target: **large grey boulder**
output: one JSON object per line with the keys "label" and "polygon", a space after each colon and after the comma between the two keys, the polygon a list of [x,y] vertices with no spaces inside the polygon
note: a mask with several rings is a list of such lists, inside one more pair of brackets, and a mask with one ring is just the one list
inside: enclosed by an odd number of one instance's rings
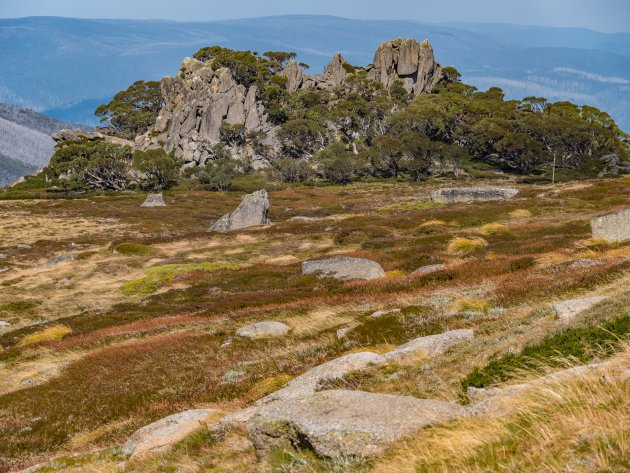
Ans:
{"label": "large grey boulder", "polygon": [[604,297],[596,296],[594,297],[580,298],[568,300],[557,303],[553,306],[559,319],[564,322],[568,322],[572,320],[581,313],[589,309],[604,300]]}
{"label": "large grey boulder", "polygon": [[218,421],[219,411],[212,409],[195,409],[169,416],[139,429],[131,436],[122,448],[122,452],[125,456],[136,457],[168,451],[174,445],[193,433],[201,429],[207,428],[213,421]]}
{"label": "large grey boulder", "polygon": [[146,198],[144,202],[139,206],[141,207],[162,207],[166,206],[165,202],[164,202],[162,193],[157,193],[159,194],[149,194]]}
{"label": "large grey boulder", "polygon": [[319,278],[330,277],[343,281],[357,279],[369,280],[384,277],[386,273],[379,264],[373,261],[361,258],[343,257],[336,257],[321,260],[305,261],[302,266],[302,271],[304,275],[313,274],[317,274]]}
{"label": "large grey boulder", "polygon": [[460,203],[494,201],[505,200],[510,199],[517,195],[519,191],[517,189],[509,188],[483,187],[467,187],[465,188],[446,188],[435,191],[430,194],[431,201],[439,203]]}
{"label": "large grey boulder", "polygon": [[252,339],[268,338],[273,337],[277,337],[285,335],[289,332],[290,328],[288,325],[281,322],[271,321],[263,321],[238,328],[235,334],[241,337]]}
{"label": "large grey boulder", "polygon": [[600,238],[612,242],[622,242],[620,241],[630,240],[630,207],[610,214],[595,218],[591,220],[592,235],[596,238]]}
{"label": "large grey boulder", "polygon": [[325,382],[341,378],[347,374],[365,369],[371,366],[377,366],[384,363],[385,359],[380,355],[370,352],[363,352],[346,355],[318,366],[295,378],[291,381],[283,388],[264,397],[256,402],[257,405],[267,404],[275,401],[293,398],[315,392]]}
{"label": "large grey boulder", "polygon": [[420,43],[414,39],[399,39],[386,42],[381,44],[375,54],[373,64],[366,69],[369,78],[379,82],[387,88],[391,86],[397,81],[401,81],[406,90],[415,95],[430,92],[442,77],[442,68],[435,60],[431,44],[426,40]]}
{"label": "large grey boulder", "polygon": [[341,390],[319,392],[274,403],[262,408],[249,420],[247,427],[250,438],[258,452],[264,454],[277,448],[304,447],[312,448],[318,456],[335,457],[343,455],[363,457],[379,456],[396,441],[424,427],[443,422],[465,415],[465,410],[454,403],[417,399],[412,397]]}
{"label": "large grey boulder", "polygon": [[209,231],[224,232],[241,229],[253,226],[266,225],[270,223],[268,218],[269,204],[268,194],[265,190],[261,190],[244,196],[238,208],[233,212],[223,216],[210,227]]}
{"label": "large grey boulder", "polygon": [[474,331],[471,329],[461,329],[449,331],[439,334],[417,338],[398,347],[384,354],[383,357],[388,360],[392,360],[421,355],[432,357],[442,354],[449,348],[464,341],[470,340],[474,338]]}

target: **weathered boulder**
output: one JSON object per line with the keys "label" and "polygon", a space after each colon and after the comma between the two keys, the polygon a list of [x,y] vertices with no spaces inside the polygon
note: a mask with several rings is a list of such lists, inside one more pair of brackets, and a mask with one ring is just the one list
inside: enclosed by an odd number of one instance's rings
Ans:
{"label": "weathered boulder", "polygon": [[611,154],[601,157],[600,159],[604,165],[604,167],[597,177],[604,177],[608,175],[612,175],[614,176],[622,174],[630,174],[630,161],[621,159],[618,154]]}
{"label": "weathered boulder", "polygon": [[330,277],[343,281],[357,279],[369,280],[384,277],[385,273],[382,267],[377,263],[368,259],[345,257],[335,257],[327,259],[308,261],[303,262],[302,271],[304,275],[313,274],[317,274],[319,278]]}
{"label": "weathered boulder", "polygon": [[467,188],[446,188],[435,191],[430,194],[431,201],[439,203],[479,202],[505,200],[510,199],[517,195],[519,191],[517,189],[507,188],[483,187],[471,187]]}
{"label": "weathered boulder", "polygon": [[303,74],[302,69],[297,62],[297,61],[293,60],[281,71],[280,75],[287,78],[287,82],[286,87],[289,92],[295,92],[302,86],[303,82]]}
{"label": "weathered boulder", "polygon": [[195,409],[169,416],[139,429],[131,436],[122,448],[122,452],[125,456],[136,457],[168,451],[174,445],[196,431],[207,427],[210,423],[218,421],[219,411],[212,409]]}
{"label": "weathered boulder", "polygon": [[265,190],[261,190],[244,196],[240,204],[234,212],[224,215],[209,228],[209,231],[224,232],[241,229],[253,226],[266,225],[270,223],[268,218],[269,204],[268,194]]}
{"label": "weathered boulder", "polygon": [[325,68],[323,74],[324,78],[331,84],[334,86],[341,85],[352,70],[353,72],[353,67],[345,60],[339,52],[337,52],[329,64]]}
{"label": "weathered boulder", "polygon": [[281,322],[271,321],[264,321],[238,328],[235,334],[241,337],[253,339],[277,337],[285,335],[289,332],[290,328],[288,325]]}
{"label": "weathered boulder", "polygon": [[619,242],[627,240],[630,240],[630,207],[613,213],[592,219],[591,222],[592,235],[596,238],[600,238],[612,242]]}
{"label": "weathered boulder", "polygon": [[604,300],[606,298],[597,296],[596,297],[578,298],[564,301],[554,304],[554,309],[560,320],[564,322],[568,322],[572,320],[581,313],[589,309]]}
{"label": "weathered boulder", "polygon": [[380,455],[396,441],[424,427],[443,422],[465,415],[465,410],[454,403],[417,399],[412,397],[370,393],[358,391],[333,390],[314,393],[305,396],[282,401],[263,407],[250,419],[247,425],[250,438],[258,452],[264,454],[276,448],[305,447],[311,448],[321,457],[332,457],[347,455],[362,457],[371,457]]}
{"label": "weathered boulder", "polygon": [[462,329],[449,331],[439,334],[417,338],[398,347],[384,354],[383,357],[388,360],[405,358],[410,356],[423,355],[429,357],[433,357],[443,353],[449,348],[457,344],[474,338],[474,331],[471,329]]}
{"label": "weathered boulder", "polygon": [[143,207],[162,207],[166,206],[165,202],[164,202],[162,193],[158,193],[160,194],[149,194],[146,198],[144,202],[139,206]]}
{"label": "weathered boulder", "polygon": [[42,269],[47,269],[62,263],[69,262],[76,260],[78,254],[68,254],[62,255],[55,256],[49,260],[45,263],[39,266],[41,270]]}
{"label": "weathered boulder", "polygon": [[389,315],[395,313],[400,313],[402,309],[391,309],[389,310],[381,310],[373,312],[370,316],[372,318],[379,318],[385,315]]}
{"label": "weathered boulder", "polygon": [[600,260],[588,258],[582,258],[573,262],[569,267],[572,268],[586,268],[596,266],[603,264],[604,263]]}
{"label": "weathered boulder", "polygon": [[445,264],[431,264],[433,265],[428,265],[420,267],[415,270],[410,274],[414,275],[423,275],[439,271],[445,268]]}
{"label": "weathered boulder", "polygon": [[131,147],[135,146],[133,141],[128,140],[113,136],[111,136],[98,132],[89,132],[77,129],[76,130],[64,129],[56,133],[51,135],[52,139],[60,145],[63,146],[67,144],[78,142],[84,142],[97,141],[101,140],[121,146],[127,146]]}
{"label": "weathered boulder", "polygon": [[11,324],[11,323],[6,321],[0,320],[0,327],[4,327],[12,325]]}
{"label": "weathered boulder", "polygon": [[432,47],[427,39],[421,43],[413,39],[399,39],[386,42],[380,45],[374,56],[373,65],[367,67],[368,77],[381,83],[387,88],[391,86],[397,81],[401,81],[406,90],[415,95],[430,92],[442,77],[442,68],[435,60]]}
{"label": "weathered boulder", "polygon": [[362,352],[347,355],[333,360],[313,368],[289,382],[285,387],[262,398],[255,403],[258,405],[267,404],[274,401],[292,398],[315,392],[319,388],[322,383],[338,379],[351,372],[363,370],[370,366],[376,366],[384,363],[385,359],[380,355],[370,352]]}

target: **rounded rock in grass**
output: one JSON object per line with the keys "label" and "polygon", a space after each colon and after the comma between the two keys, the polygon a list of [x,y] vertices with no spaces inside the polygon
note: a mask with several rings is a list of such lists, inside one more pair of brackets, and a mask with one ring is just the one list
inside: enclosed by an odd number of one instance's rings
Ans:
{"label": "rounded rock in grass", "polygon": [[609,242],[621,242],[626,240],[630,240],[630,207],[613,213],[592,219],[591,222],[592,234],[594,238],[599,238]]}
{"label": "rounded rock in grass", "polygon": [[264,321],[238,328],[235,334],[241,337],[252,339],[268,338],[284,336],[289,332],[290,328],[288,325],[281,322],[273,321]]}
{"label": "rounded rock in grass", "polygon": [[431,265],[423,266],[415,270],[410,274],[413,275],[417,276],[419,275],[423,275],[431,273],[442,270],[445,268],[445,264],[433,264]]}
{"label": "rounded rock in grass", "polygon": [[144,202],[139,206],[141,207],[162,207],[166,206],[165,202],[164,202],[162,193],[157,193],[159,194],[149,194],[146,198]]}
{"label": "rounded rock in grass", "polygon": [[460,188],[446,188],[435,191],[430,194],[430,199],[432,202],[445,203],[461,203],[476,202],[497,201],[510,199],[517,195],[519,191],[517,189],[509,188],[483,187],[464,187]]}
{"label": "rounded rock in grass", "polygon": [[367,259],[346,257],[335,257],[326,259],[307,261],[303,262],[302,269],[303,275],[316,274],[318,278],[331,277],[343,281],[357,279],[368,280],[380,278],[384,277],[386,273],[378,263]]}

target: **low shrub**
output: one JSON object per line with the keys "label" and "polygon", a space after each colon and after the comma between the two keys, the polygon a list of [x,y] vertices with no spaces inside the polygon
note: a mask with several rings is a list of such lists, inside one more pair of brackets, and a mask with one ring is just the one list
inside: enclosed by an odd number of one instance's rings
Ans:
{"label": "low shrub", "polygon": [[112,249],[116,252],[128,256],[144,256],[149,255],[155,252],[155,250],[149,246],[137,243],[122,243],[117,245]]}
{"label": "low shrub", "polygon": [[504,235],[510,233],[510,229],[505,225],[497,223],[491,223],[482,226],[480,230],[482,234],[487,236],[498,235]]}

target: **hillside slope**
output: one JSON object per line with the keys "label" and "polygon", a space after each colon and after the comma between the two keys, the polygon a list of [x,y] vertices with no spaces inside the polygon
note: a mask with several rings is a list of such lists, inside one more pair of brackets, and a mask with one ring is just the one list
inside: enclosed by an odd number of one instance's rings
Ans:
{"label": "hillside slope", "polygon": [[624,129],[630,129],[630,34],[601,34],[589,30],[473,24],[426,24],[408,21],[368,21],[316,16],[289,16],[210,22],[196,22],[85,20],[61,18],[0,19],[0,101],[31,107],[68,120],[94,124],[93,109],[136,80],[158,80],[177,71],[182,57],[190,56],[201,47],[216,44],[234,49],[266,50],[289,50],[297,52],[301,60],[310,64],[313,72],[319,72],[338,49],[352,64],[369,64],[378,44],[394,37],[429,38],[441,63],[457,66],[464,75],[464,81],[483,88],[498,84],[505,88],[509,98],[522,98],[529,95],[544,95],[553,101],[566,100],[593,105],[610,113]]}

